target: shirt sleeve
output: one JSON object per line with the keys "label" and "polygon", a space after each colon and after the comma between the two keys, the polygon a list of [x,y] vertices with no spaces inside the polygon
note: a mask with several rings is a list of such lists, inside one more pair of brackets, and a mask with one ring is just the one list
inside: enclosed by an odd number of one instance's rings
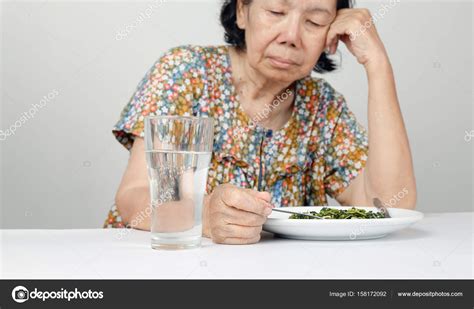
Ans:
{"label": "shirt sleeve", "polygon": [[202,72],[199,54],[190,46],[181,46],[169,50],[155,62],[140,82],[131,98],[121,112],[119,121],[113,127],[112,132],[117,140],[128,150],[132,148],[135,137],[144,137],[144,120],[146,116],[176,115],[185,116],[193,116],[194,101],[198,100],[203,91]]}
{"label": "shirt sleeve", "polygon": [[331,88],[327,97],[329,99],[328,108],[328,119],[330,130],[329,138],[326,143],[327,147],[324,155],[325,167],[324,186],[327,194],[334,199],[346,189],[350,183],[362,170],[365,167],[368,156],[368,135],[366,130],[357,120],[353,112],[349,109],[343,96]]}

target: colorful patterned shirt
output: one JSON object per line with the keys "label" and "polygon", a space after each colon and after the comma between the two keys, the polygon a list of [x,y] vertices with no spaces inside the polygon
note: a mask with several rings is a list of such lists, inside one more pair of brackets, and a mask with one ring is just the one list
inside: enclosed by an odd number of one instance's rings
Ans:
{"label": "colorful patterned shirt", "polygon": [[[248,117],[239,103],[239,97],[234,86],[228,46],[192,46],[188,45],[170,49],[156,62],[141,81],[130,101],[122,111],[120,119],[113,129],[114,136],[126,149],[131,150],[135,136],[144,137],[144,117],[151,115],[182,115],[214,118],[215,127],[213,152],[209,168],[206,191],[209,195],[218,184],[230,183],[240,187],[271,192],[273,204],[278,207],[327,205],[327,195],[335,199],[364,168],[368,155],[368,138],[366,130],[359,124],[347,105],[343,96],[337,92],[323,79],[309,76],[295,82],[295,92],[292,117],[280,130],[267,130]],[[124,227],[117,208],[113,207],[103,227]]]}

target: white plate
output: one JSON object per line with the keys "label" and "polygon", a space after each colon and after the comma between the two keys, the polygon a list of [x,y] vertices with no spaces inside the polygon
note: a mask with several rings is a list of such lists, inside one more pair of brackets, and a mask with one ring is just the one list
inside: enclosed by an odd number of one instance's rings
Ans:
{"label": "white plate", "polygon": [[[290,215],[274,211],[268,218],[266,222],[263,226],[263,230],[273,233],[279,237],[294,239],[311,240],[356,240],[380,238],[389,234],[407,227],[422,219],[424,215],[420,212],[411,210],[392,208],[388,208],[389,213],[392,218],[370,219],[288,219]],[[305,206],[301,207],[286,207],[282,209],[300,213],[310,211],[319,211],[324,207],[320,206]],[[376,207],[355,207],[367,210],[377,211]],[[343,209],[349,209],[353,207],[336,206],[328,208]]]}

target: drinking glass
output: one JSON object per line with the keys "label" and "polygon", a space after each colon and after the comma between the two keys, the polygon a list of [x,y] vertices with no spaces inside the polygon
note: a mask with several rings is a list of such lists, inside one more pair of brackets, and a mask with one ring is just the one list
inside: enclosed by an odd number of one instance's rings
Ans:
{"label": "drinking glass", "polygon": [[206,187],[208,171],[212,153],[214,134],[214,126],[212,118],[178,116],[153,116],[145,118],[145,148],[151,199],[151,245],[153,249],[182,249],[200,247],[202,235],[202,216],[203,200]]}

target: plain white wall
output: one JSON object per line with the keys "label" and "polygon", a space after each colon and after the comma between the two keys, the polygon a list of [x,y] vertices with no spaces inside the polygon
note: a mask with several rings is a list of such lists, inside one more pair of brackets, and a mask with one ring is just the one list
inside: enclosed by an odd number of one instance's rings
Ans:
{"label": "plain white wall", "polygon": [[[26,119],[13,135],[0,142],[1,174],[1,225],[5,228],[86,228],[101,227],[110,206],[128,159],[128,153],[112,136],[111,129],[141,78],[163,51],[171,47],[184,44],[223,44],[223,32],[218,22],[220,1],[166,1],[161,4],[160,0],[145,2],[90,2],[71,1],[1,2],[1,79],[0,130],[6,130],[35,104],[43,104],[31,119]],[[388,50],[396,75],[400,100],[412,146],[418,186],[418,209],[425,212],[471,211],[473,203],[473,141],[465,142],[465,132],[473,130],[472,51],[472,2],[402,1],[377,22],[377,28]],[[364,70],[342,45],[343,68],[326,77],[344,96],[362,124],[367,125],[367,83]],[[117,31],[124,30],[147,12],[151,4],[157,7],[124,37],[118,38]],[[358,1],[358,7],[368,7],[374,13],[380,9],[382,3]],[[52,99],[41,101],[49,94]]]}

